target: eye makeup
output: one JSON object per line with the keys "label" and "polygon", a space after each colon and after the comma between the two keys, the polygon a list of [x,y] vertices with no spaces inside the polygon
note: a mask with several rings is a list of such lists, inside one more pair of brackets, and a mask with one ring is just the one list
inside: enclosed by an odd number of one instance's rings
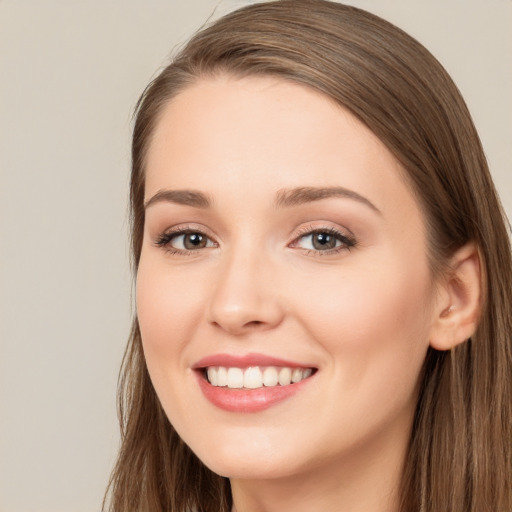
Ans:
{"label": "eye makeup", "polygon": [[301,229],[296,237],[289,247],[302,249],[306,251],[308,255],[316,255],[320,256],[337,254],[342,251],[346,251],[356,246],[356,241],[353,235],[346,234],[331,226],[326,227],[310,225]]}
{"label": "eye makeup", "polygon": [[[310,226],[300,229],[288,247],[305,251],[309,255],[332,255],[349,250],[356,246],[356,241],[352,234],[347,234],[331,226]],[[167,253],[175,255],[189,255],[205,249],[217,248],[219,244],[202,230],[190,225],[185,225],[167,230],[157,236],[154,242],[155,246],[165,249]]]}

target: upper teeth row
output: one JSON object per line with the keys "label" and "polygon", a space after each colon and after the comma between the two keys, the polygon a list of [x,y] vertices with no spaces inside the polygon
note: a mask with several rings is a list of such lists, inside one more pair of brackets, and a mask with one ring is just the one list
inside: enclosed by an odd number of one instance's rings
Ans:
{"label": "upper teeth row", "polygon": [[312,374],[312,369],[308,368],[300,368],[278,367],[271,366],[267,367],[249,367],[245,369],[234,367],[208,367],[207,372],[208,380],[213,386],[226,387],[236,389],[244,388],[253,389],[260,388],[264,386],[268,387],[280,385],[282,386],[299,382]]}

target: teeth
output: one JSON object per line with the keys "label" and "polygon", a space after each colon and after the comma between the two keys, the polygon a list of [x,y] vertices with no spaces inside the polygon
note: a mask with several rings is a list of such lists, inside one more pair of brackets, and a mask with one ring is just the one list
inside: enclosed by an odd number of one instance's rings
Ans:
{"label": "teeth", "polygon": [[207,367],[207,378],[211,385],[218,387],[227,387],[233,389],[255,389],[264,387],[283,386],[297,383],[311,376],[313,370],[310,368],[300,368],[278,367],[271,366],[267,367],[250,367],[245,369],[234,367]]}
{"label": "teeth", "polygon": [[264,369],[263,374],[263,384],[268,387],[275,386],[278,384],[278,373],[276,368],[274,367],[268,367]]}
{"label": "teeth", "polygon": [[218,373],[215,368],[211,367],[207,369],[207,376],[210,383],[215,386],[218,386]]}
{"label": "teeth", "polygon": [[227,387],[232,388],[244,388],[244,373],[242,369],[238,368],[229,368],[227,371]]}
{"label": "teeth", "polygon": [[302,379],[303,372],[302,369],[298,368],[294,368],[291,374],[291,382],[294,383],[300,382]]}
{"label": "teeth", "polygon": [[280,370],[279,375],[279,383],[282,387],[283,386],[291,384],[291,378],[292,370],[289,368],[284,367]]}
{"label": "teeth", "polygon": [[243,387],[250,389],[254,389],[259,388],[263,386],[263,378],[262,373],[258,367],[251,367],[246,369],[243,375]]}
{"label": "teeth", "polygon": [[227,386],[228,381],[227,380],[227,369],[224,367],[220,367],[216,370],[217,372],[217,385],[223,387]]}

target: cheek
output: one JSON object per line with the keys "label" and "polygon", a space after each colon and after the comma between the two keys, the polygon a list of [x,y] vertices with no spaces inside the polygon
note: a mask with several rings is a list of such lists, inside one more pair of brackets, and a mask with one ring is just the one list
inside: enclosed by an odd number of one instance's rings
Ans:
{"label": "cheek", "polygon": [[137,313],[146,363],[153,385],[168,418],[178,431],[187,432],[198,421],[194,403],[187,394],[181,391],[187,386],[185,380],[192,376],[186,360],[187,349],[196,332],[197,327],[204,310],[202,306],[206,291],[200,286],[201,280],[191,281],[190,276],[183,272],[170,272],[165,262],[143,257],[140,262],[137,277],[136,297]]}
{"label": "cheek", "polygon": [[171,358],[176,363],[180,361],[176,357],[192,337],[203,311],[202,304],[205,292],[201,286],[201,280],[190,281],[188,274],[177,272],[171,273],[165,264],[154,260],[141,258],[137,275],[136,296],[137,314],[148,367],[152,366],[154,360],[167,359]]}
{"label": "cheek", "polygon": [[402,264],[386,264],[383,257],[380,265],[356,267],[317,278],[313,285],[309,284],[307,298],[302,305],[302,317],[306,327],[330,355],[341,378],[352,388],[361,383],[380,385],[398,380],[415,384],[428,347],[429,329],[429,306],[432,294],[428,265],[415,262]]}

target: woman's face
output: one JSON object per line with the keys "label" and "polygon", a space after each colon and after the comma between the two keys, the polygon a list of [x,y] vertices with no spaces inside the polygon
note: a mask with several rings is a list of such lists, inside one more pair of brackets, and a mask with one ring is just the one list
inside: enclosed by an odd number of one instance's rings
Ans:
{"label": "woman's face", "polygon": [[168,417],[178,433],[206,465],[219,474],[235,478],[275,478],[301,474],[329,467],[329,472],[365,460],[395,460],[404,454],[417,398],[418,377],[429,343],[435,290],[428,263],[425,228],[419,206],[401,176],[401,166],[380,141],[354,116],[311,89],[272,78],[234,79],[226,76],[200,80],[170,101],[158,123],[147,157],[145,232],[137,280],[137,309],[147,365],[155,388]]}

